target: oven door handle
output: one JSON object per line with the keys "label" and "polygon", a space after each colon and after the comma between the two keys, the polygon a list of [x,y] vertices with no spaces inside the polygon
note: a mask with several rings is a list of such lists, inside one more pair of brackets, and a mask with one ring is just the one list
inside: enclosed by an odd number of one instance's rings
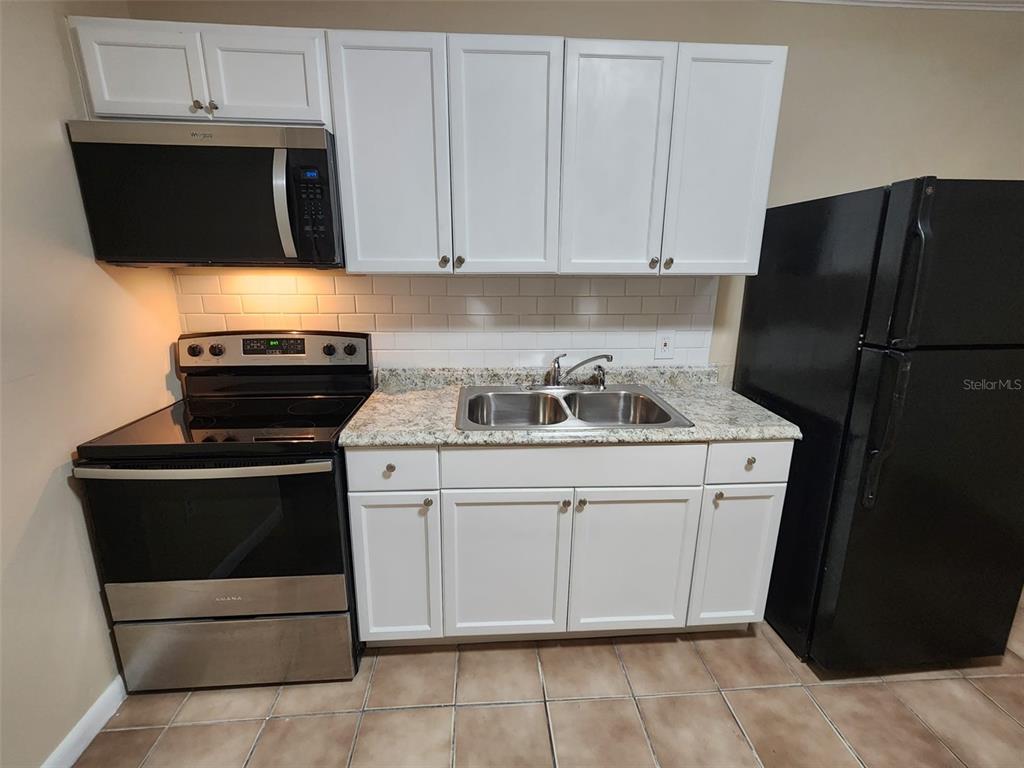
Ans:
{"label": "oven door handle", "polygon": [[287,191],[287,149],[276,147],[273,151],[272,174],[272,191],[276,221],[282,248],[286,258],[297,259],[297,254],[292,233],[291,221],[288,208]]}
{"label": "oven door handle", "polygon": [[82,479],[117,480],[189,480],[238,479],[297,475],[333,472],[333,460],[318,460],[297,464],[177,469],[127,469],[104,467],[74,467],[72,476]]}

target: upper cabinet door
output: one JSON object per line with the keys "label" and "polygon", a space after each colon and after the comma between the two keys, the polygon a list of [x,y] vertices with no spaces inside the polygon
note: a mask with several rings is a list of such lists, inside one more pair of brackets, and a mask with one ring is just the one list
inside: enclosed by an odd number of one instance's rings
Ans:
{"label": "upper cabinet door", "polygon": [[786,47],[733,45],[681,44],[679,49],[661,272],[711,274],[756,274],[758,264],[787,51]]}
{"label": "upper cabinet door", "polygon": [[73,18],[71,22],[77,34],[92,113],[99,116],[130,116],[210,119],[204,108],[208,100],[199,33],[193,29],[183,29],[175,25],[114,19]]}
{"label": "upper cabinet door", "polygon": [[201,34],[208,76],[211,103],[207,106],[215,118],[230,120],[272,120],[320,123],[328,122],[328,90],[323,30],[237,27],[217,27],[203,30]]}
{"label": "upper cabinet door", "polygon": [[446,35],[408,32],[332,31],[328,33],[345,247],[346,268],[351,272],[452,273],[452,245],[446,51]]}
{"label": "upper cabinet door", "polygon": [[449,35],[453,209],[456,271],[483,273],[536,273],[557,271],[557,231],[559,190],[562,77],[564,42],[562,38],[489,35]]}
{"label": "upper cabinet door", "polygon": [[666,183],[678,43],[597,40],[567,40],[562,171],[560,245],[562,271],[572,273],[658,273],[661,254]]}

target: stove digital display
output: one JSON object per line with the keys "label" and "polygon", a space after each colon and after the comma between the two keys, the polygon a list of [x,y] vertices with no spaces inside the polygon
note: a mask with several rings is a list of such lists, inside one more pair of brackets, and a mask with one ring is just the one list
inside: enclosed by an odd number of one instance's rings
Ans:
{"label": "stove digital display", "polygon": [[242,346],[243,355],[300,355],[305,354],[305,338],[286,337],[288,338],[244,338]]}

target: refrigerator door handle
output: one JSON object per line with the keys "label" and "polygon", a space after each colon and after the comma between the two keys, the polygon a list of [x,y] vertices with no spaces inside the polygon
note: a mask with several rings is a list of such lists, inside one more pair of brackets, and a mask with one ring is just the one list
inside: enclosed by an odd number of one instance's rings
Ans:
{"label": "refrigerator door handle", "polygon": [[899,348],[911,348],[917,345],[919,316],[919,301],[921,297],[925,267],[926,246],[931,235],[930,213],[936,186],[936,178],[928,177],[924,181],[918,204],[912,236],[916,243],[916,250],[913,261],[914,267],[913,279],[906,319],[901,337],[894,333],[891,340],[892,345]]}
{"label": "refrigerator door handle", "polygon": [[897,367],[889,410],[879,446],[869,452],[862,495],[862,503],[865,508],[872,508],[876,502],[878,486],[884,462],[893,449],[905,400],[911,366],[911,357],[899,352],[886,351],[887,358],[896,361]]}

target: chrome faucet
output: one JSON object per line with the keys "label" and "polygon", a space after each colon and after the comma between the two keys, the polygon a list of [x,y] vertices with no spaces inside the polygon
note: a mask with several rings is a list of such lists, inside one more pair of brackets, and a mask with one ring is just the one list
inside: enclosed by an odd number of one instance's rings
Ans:
{"label": "chrome faucet", "polygon": [[[549,369],[545,377],[545,384],[548,386],[560,386],[563,377],[568,376],[581,367],[598,360],[605,360],[608,362],[613,362],[613,356],[609,354],[602,354],[591,357],[579,362],[571,367],[563,373],[561,369],[560,359],[567,355],[564,353],[555,357],[552,361]],[[604,372],[602,366],[596,366],[602,369],[599,371],[599,380],[603,386],[604,376]]]}

